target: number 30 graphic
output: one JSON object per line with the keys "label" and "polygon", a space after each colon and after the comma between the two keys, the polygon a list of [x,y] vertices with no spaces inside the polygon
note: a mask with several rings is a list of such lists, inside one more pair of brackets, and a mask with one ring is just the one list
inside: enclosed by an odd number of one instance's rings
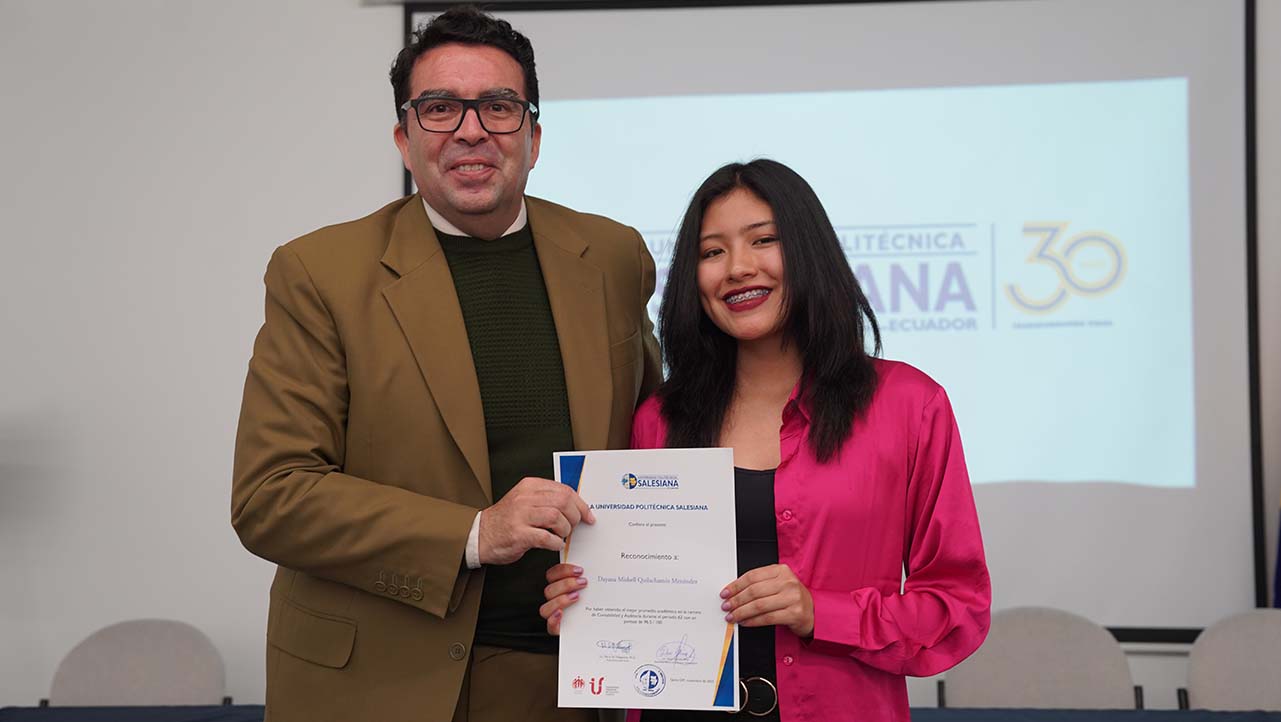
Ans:
{"label": "number 30 graphic", "polygon": [[1038,314],[1051,312],[1064,303],[1070,295],[1087,296],[1102,295],[1115,288],[1124,277],[1127,269],[1127,259],[1122,243],[1102,231],[1088,231],[1069,237],[1064,237],[1068,222],[1052,223],[1025,223],[1022,235],[1040,239],[1025,261],[1030,264],[1044,264],[1054,271],[1058,280],[1057,288],[1043,298],[1031,298],[1016,284],[1006,284],[1005,291],[1010,301],[1025,312]]}

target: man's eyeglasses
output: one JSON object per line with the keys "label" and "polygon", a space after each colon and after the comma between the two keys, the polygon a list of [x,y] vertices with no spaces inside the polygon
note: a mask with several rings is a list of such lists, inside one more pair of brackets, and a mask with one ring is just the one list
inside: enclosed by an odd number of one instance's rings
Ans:
{"label": "man's eyeglasses", "polygon": [[474,110],[484,131],[493,134],[508,134],[517,132],[522,128],[526,112],[535,123],[539,113],[537,106],[527,101],[509,98],[491,98],[467,99],[439,96],[424,96],[407,101],[401,107],[402,112],[407,113],[412,109],[420,126],[424,131],[438,133],[452,133],[460,129],[467,110]]}

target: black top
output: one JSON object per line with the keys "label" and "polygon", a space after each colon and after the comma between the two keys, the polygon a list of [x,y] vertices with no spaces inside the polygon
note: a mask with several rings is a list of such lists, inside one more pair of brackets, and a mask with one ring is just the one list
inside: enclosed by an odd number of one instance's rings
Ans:
{"label": "black top", "polygon": [[[738,572],[740,576],[753,569],[778,563],[778,546],[774,499],[775,470],[751,470],[735,467],[735,498]],[[775,630],[774,626],[756,627],[739,626],[740,678],[763,677],[776,683],[775,650]],[[645,710],[641,722],[723,722],[728,718],[724,712],[698,712],[667,710]],[[763,711],[773,699],[773,693],[758,682],[749,686],[752,697],[752,708]],[[780,720],[777,707],[771,714],[761,717],[749,716],[745,710],[734,716],[769,722]],[[740,699],[746,707],[749,700]]]}
{"label": "black top", "polygon": [[[494,500],[499,500],[524,476],[553,478],[552,453],[574,449],[566,389],[558,338],[530,227],[491,241],[449,235],[436,231],[450,268],[472,352],[482,402]],[[487,567],[474,643],[542,653],[555,653],[559,645],[548,633],[537,608],[544,602],[545,571],[559,560],[556,552],[534,549],[512,565]]]}

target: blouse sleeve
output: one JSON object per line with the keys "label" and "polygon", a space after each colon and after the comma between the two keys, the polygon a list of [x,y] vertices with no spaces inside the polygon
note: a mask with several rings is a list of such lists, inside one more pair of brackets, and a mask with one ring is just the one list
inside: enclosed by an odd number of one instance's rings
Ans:
{"label": "blouse sleeve", "polygon": [[916,676],[931,676],[954,666],[975,651],[986,636],[990,620],[991,589],[974,502],[957,427],[948,398],[940,387],[923,409],[907,490],[907,522],[906,577],[902,593],[887,594],[870,586],[850,591],[813,590],[815,625],[811,648],[827,654],[848,655],[885,672]]}
{"label": "blouse sleeve", "polygon": [[632,427],[630,449],[648,449],[663,448],[665,441],[665,427],[661,417],[659,402],[656,395],[652,395],[637,408],[634,415]]}

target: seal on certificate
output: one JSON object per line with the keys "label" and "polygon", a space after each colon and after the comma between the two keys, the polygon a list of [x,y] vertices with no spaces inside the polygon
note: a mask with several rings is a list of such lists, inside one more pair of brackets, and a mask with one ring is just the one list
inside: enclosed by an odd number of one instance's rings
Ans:
{"label": "seal on certificate", "polygon": [[646,697],[654,697],[658,695],[665,689],[666,677],[662,670],[654,665],[647,664],[637,668],[634,677],[634,685],[637,692]]}

